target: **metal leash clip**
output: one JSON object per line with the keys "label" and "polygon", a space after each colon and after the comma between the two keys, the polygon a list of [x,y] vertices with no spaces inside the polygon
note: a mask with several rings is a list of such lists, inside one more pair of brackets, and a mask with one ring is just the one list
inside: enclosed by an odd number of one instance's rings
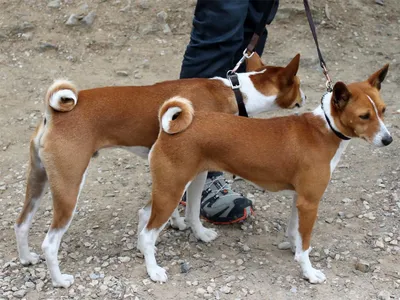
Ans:
{"label": "metal leash clip", "polygon": [[332,92],[333,90],[333,84],[331,79],[328,73],[328,71],[324,63],[321,63],[321,66],[323,70],[323,73],[327,80],[326,83],[326,87],[328,92]]}
{"label": "metal leash clip", "polygon": [[254,52],[250,53],[252,54],[247,54],[247,50],[246,48],[243,52],[243,56],[242,57],[237,63],[233,69],[231,71],[234,73],[238,70],[242,63],[247,59],[251,58],[253,56]]}

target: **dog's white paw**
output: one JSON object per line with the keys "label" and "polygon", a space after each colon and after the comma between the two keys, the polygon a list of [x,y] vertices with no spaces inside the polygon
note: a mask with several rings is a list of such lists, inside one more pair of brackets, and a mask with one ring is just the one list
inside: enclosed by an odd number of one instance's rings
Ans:
{"label": "dog's white paw", "polygon": [[211,229],[203,227],[199,230],[193,231],[194,234],[196,238],[206,243],[207,243],[217,238],[218,234],[214,229]]}
{"label": "dog's white paw", "polygon": [[310,268],[310,269],[303,273],[304,277],[309,280],[310,283],[316,284],[323,283],[326,279],[326,277],[322,271],[312,268]]}
{"label": "dog's white paw", "polygon": [[157,266],[153,266],[155,267],[148,268],[148,274],[150,277],[152,281],[159,282],[166,282],[168,278],[166,271],[164,268]]}
{"label": "dog's white paw", "polygon": [[32,265],[37,264],[40,260],[40,256],[37,254],[31,251],[27,257],[20,257],[20,261],[22,265]]}
{"label": "dog's white paw", "polygon": [[73,284],[74,282],[74,278],[72,275],[66,274],[61,274],[61,277],[56,279],[57,280],[53,280],[52,283],[54,287],[60,287],[67,288]]}
{"label": "dog's white paw", "polygon": [[181,231],[185,230],[189,227],[188,226],[185,222],[185,218],[184,217],[181,217],[177,218],[171,218],[171,226],[175,229],[177,229]]}

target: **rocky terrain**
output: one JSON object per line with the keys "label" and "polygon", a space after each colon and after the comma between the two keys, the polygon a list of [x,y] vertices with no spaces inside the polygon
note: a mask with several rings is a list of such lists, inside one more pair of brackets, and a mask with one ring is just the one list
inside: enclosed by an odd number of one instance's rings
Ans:
{"label": "rocky terrain", "polygon": [[[45,263],[24,267],[18,262],[13,226],[24,199],[29,137],[42,116],[44,92],[55,78],[68,78],[76,82],[80,89],[109,85],[143,85],[178,77],[182,57],[189,38],[195,1],[161,0],[93,0],[84,1],[62,0],[40,1],[34,0],[0,1],[0,299],[254,299],[400,299],[400,154],[399,150],[400,130],[400,72],[400,5],[397,0],[385,0],[383,7],[372,0],[347,0],[313,1],[313,10],[322,49],[333,79],[348,82],[362,80],[389,62],[390,70],[381,91],[387,105],[386,123],[395,140],[388,148],[375,148],[362,141],[353,141],[340,162],[321,204],[312,242],[312,260],[316,267],[323,269],[328,281],[321,285],[311,285],[301,278],[300,269],[289,250],[281,250],[277,247],[283,240],[291,201],[289,194],[264,192],[243,181],[234,182],[234,187],[255,202],[256,216],[244,223],[232,226],[214,226],[221,236],[211,244],[198,243],[189,231],[179,232],[169,228],[163,231],[159,240],[157,258],[160,264],[168,269],[169,281],[165,284],[155,284],[148,279],[142,257],[136,249],[137,210],[150,198],[151,184],[147,162],[123,150],[105,150],[91,163],[86,183],[72,225],[62,241],[59,258],[62,271],[75,275],[75,283],[68,289],[53,289]],[[324,90],[324,78],[319,68],[316,52],[300,0],[282,0],[277,18],[269,28],[269,38],[263,58],[267,64],[285,65],[298,52],[302,54],[300,75],[309,101],[303,111],[315,108]],[[31,247],[38,253],[51,219],[52,209],[50,195],[46,194],[35,219],[30,238]]]}

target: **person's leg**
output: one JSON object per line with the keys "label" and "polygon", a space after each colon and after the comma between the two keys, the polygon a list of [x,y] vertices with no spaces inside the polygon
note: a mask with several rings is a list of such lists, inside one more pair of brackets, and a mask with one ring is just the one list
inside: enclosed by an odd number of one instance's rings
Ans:
{"label": "person's leg", "polygon": [[180,78],[210,78],[216,76],[225,77],[228,70],[233,67],[235,55],[240,49],[242,45],[244,33],[244,24],[247,15],[249,0],[233,1],[220,1],[198,0],[195,10],[193,22],[193,28],[191,34],[190,41],[185,52],[181,69]]}

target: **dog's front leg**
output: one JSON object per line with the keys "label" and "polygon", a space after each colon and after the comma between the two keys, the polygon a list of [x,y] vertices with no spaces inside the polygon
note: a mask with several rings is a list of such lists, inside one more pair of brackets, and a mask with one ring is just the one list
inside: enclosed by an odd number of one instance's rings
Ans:
{"label": "dog's front leg", "polygon": [[218,235],[216,231],[212,229],[204,227],[200,220],[200,214],[201,196],[204,186],[206,180],[207,172],[202,172],[197,175],[196,178],[192,181],[187,190],[187,202],[185,214],[186,221],[191,228],[196,238],[205,242],[209,242],[215,239]]}
{"label": "dog's front leg", "polygon": [[298,215],[297,233],[295,237],[295,260],[299,262],[302,269],[303,275],[311,283],[320,283],[325,282],[326,278],[323,272],[312,267],[309,257],[309,252],[311,251],[310,242],[312,230],[317,216],[317,213],[319,200],[314,201],[307,199],[302,195],[298,194],[296,206],[297,207]]}

